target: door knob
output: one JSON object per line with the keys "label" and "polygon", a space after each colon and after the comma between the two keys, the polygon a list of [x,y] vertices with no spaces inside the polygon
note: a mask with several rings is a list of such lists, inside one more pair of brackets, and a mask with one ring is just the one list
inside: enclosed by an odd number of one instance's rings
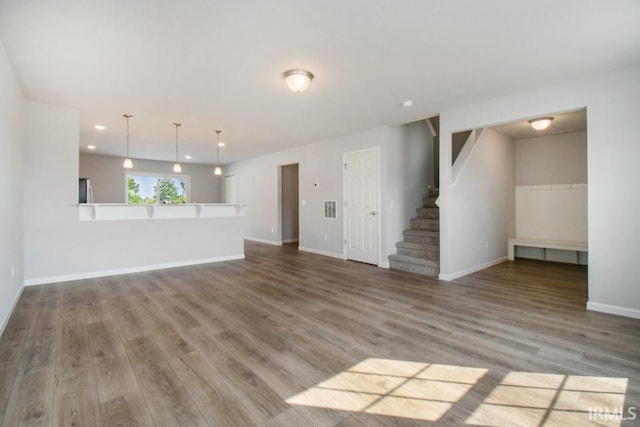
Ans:
{"label": "door knob", "polygon": [[370,215],[375,216],[376,214],[376,212],[375,211],[371,211],[370,214]]}

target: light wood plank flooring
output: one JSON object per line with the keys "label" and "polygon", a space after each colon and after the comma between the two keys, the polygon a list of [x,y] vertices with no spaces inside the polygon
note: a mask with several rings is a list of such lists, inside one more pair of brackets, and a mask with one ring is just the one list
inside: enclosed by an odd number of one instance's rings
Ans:
{"label": "light wood plank flooring", "polygon": [[585,408],[610,403],[640,408],[640,321],[586,311],[586,268],[521,260],[505,263],[449,283],[429,278],[303,253],[291,248],[247,243],[245,260],[26,288],[0,341],[0,418],[3,426],[73,426],[158,425],[275,426],[498,425],[501,418],[508,425],[568,425],[589,421]]}

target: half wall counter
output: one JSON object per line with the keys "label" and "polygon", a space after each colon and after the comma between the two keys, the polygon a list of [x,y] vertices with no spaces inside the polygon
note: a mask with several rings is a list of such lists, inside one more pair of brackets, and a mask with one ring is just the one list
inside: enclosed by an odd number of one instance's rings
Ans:
{"label": "half wall counter", "polygon": [[37,217],[39,235],[38,244],[29,249],[38,256],[38,263],[31,267],[31,275],[25,280],[25,284],[32,285],[130,273],[217,262],[244,259],[245,206],[240,204],[137,205],[96,203],[76,205],[60,212],[53,211]]}

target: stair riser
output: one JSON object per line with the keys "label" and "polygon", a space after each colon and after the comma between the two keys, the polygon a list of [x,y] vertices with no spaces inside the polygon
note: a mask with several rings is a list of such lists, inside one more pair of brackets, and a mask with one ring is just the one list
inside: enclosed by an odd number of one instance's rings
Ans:
{"label": "stair riser", "polygon": [[439,238],[437,237],[429,237],[418,235],[405,234],[404,239],[405,242],[414,243],[421,243],[431,245],[439,245]]}
{"label": "stair riser", "polygon": [[438,205],[435,203],[436,199],[437,198],[426,197],[424,198],[423,199],[423,206],[426,208],[438,208]]}
{"label": "stair riser", "polygon": [[391,269],[403,271],[411,273],[419,274],[428,276],[437,277],[439,273],[439,268],[434,267],[422,266],[400,262],[394,261],[390,261],[390,265]]}
{"label": "stair riser", "polygon": [[439,209],[431,208],[420,208],[418,209],[417,210],[417,218],[420,219],[439,219]]}
{"label": "stair riser", "polygon": [[400,255],[410,256],[411,257],[425,259],[437,261],[439,260],[439,252],[421,250],[404,248],[397,248],[397,254]]}
{"label": "stair riser", "polygon": [[439,221],[431,219],[414,219],[410,220],[411,230],[439,231]]}

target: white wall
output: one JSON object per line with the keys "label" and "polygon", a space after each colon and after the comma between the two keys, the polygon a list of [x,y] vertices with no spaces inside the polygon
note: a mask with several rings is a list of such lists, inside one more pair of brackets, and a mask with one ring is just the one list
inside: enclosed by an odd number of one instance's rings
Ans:
{"label": "white wall", "polygon": [[79,127],[77,110],[28,101],[26,117],[27,129],[25,151],[25,276],[27,283],[38,283],[131,270],[162,265],[172,265],[243,256],[243,217],[222,218],[113,221],[78,221],[78,149]]}
{"label": "white wall", "polygon": [[[634,66],[591,77],[575,78],[568,82],[530,91],[512,94],[442,112],[440,125],[441,246],[441,271],[446,274],[455,273],[460,266],[458,249],[467,244],[468,236],[455,233],[455,220],[462,206],[455,204],[455,191],[448,186],[450,171],[451,133],[460,130],[500,124],[556,112],[571,111],[586,106],[588,125],[587,133],[588,163],[589,302],[587,308],[640,318],[640,265],[637,261],[636,243],[640,240],[640,227],[636,219],[640,217],[640,201],[635,195],[635,184],[640,181],[638,131],[635,125],[640,107],[640,66]],[[469,267],[482,264],[483,258],[469,260]]]}
{"label": "white wall", "polygon": [[[425,122],[396,128],[382,127],[267,155],[232,164],[227,167],[227,173],[236,175],[238,202],[247,204],[246,237],[278,243],[280,234],[278,216],[278,169],[280,165],[299,163],[300,224],[299,243],[300,247],[335,256],[342,256],[343,250],[342,220],[343,206],[342,168],[343,153],[374,147],[381,147],[381,211],[379,216],[382,226],[380,239],[381,251],[379,265],[388,266],[388,255],[395,253],[395,243],[403,239],[402,230],[408,227],[408,219],[416,216],[415,209],[421,205],[429,180],[429,157],[433,151],[433,141]],[[323,200],[338,200],[338,219],[323,219],[323,204]]]}
{"label": "white wall", "polygon": [[[20,294],[24,278],[23,239],[24,241],[23,222],[23,163],[24,123],[24,99],[3,45],[0,41],[0,141],[1,145],[0,154],[0,182],[2,197],[0,204],[0,335],[4,329],[16,301]],[[12,267],[14,271],[13,278],[11,273]]]}
{"label": "white wall", "polygon": [[532,185],[577,184],[587,183],[587,138],[586,131],[568,133],[516,140],[516,186]]}
{"label": "white wall", "polygon": [[[81,153],[79,164],[80,178],[90,178],[94,196],[94,203],[125,203],[125,173],[122,167],[123,158],[118,157]],[[200,164],[182,163],[182,175],[190,175],[190,203],[222,203],[222,177],[213,175],[213,166]],[[133,159],[134,167],[130,172],[162,173],[172,175],[173,162],[168,162],[138,159]]]}
{"label": "white wall", "polygon": [[444,182],[448,182],[450,223],[454,224],[449,237],[458,245],[452,246],[456,257],[450,258],[447,271],[441,268],[441,278],[449,280],[477,269],[507,259],[507,240],[515,233],[515,150],[514,141],[508,137],[487,128],[483,130],[466,159],[462,154],[458,157],[457,162],[466,162],[454,186],[450,178],[446,181],[440,180],[441,190]]}

